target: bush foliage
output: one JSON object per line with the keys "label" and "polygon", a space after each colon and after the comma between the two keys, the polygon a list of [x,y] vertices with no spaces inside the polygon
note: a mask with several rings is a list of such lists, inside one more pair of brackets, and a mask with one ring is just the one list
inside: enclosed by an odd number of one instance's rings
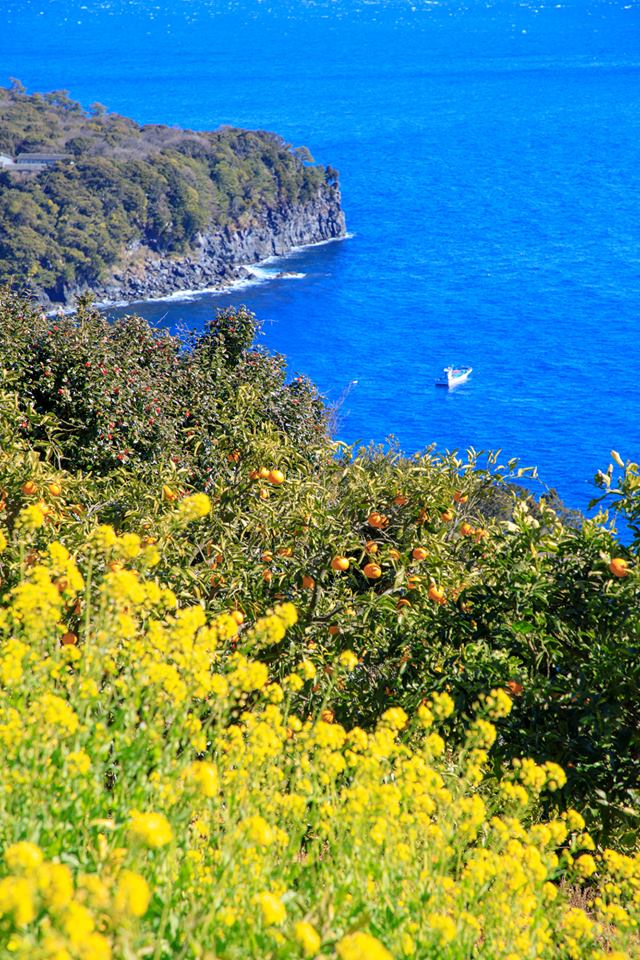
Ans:
{"label": "bush foliage", "polygon": [[[638,811],[638,539],[623,547],[601,517],[577,527],[563,525],[551,507],[514,497],[510,520],[488,519],[487,495],[507,495],[518,465],[430,452],[410,458],[379,449],[353,450],[326,437],[322,403],[306,380],[286,381],[284,362],[253,347],[257,321],[245,308],[220,313],[203,335],[183,344],[131,317],[110,325],[86,306],[75,318],[47,319],[7,292],[0,307],[0,537],[3,598],[0,613],[0,735],[6,755],[0,819],[6,864],[0,886],[1,942],[23,957],[333,958],[620,957],[638,955],[640,860],[633,855]],[[633,524],[638,514],[638,467],[617,458],[622,477],[600,474],[603,493]]]}

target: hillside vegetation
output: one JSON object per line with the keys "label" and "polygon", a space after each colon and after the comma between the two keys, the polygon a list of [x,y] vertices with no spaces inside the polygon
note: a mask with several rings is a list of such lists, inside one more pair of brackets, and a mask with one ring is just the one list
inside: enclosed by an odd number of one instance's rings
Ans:
{"label": "hillside vegetation", "polygon": [[518,466],[430,452],[410,458],[382,449],[352,450],[326,437],[326,410],[306,379],[286,380],[284,361],[253,346],[257,320],[244,308],[220,312],[205,332],[186,345],[132,316],[111,325],[85,305],[75,317],[53,321],[6,290],[0,300],[0,577],[0,735],[5,755],[1,799],[0,945],[13,956],[41,960],[112,958],[322,958],[326,960],[580,958],[621,960],[639,955],[640,856],[636,854],[639,756],[638,682],[640,497],[637,464],[620,462],[598,481],[636,538],[625,548],[600,519],[566,527],[549,506],[514,498],[509,521],[488,520],[494,490],[507,498]]}
{"label": "hillside vegetation", "polygon": [[60,301],[63,286],[95,283],[106,278],[126,253],[140,246],[165,254],[189,252],[199,233],[211,227],[238,229],[266,211],[307,201],[337,182],[337,171],[314,165],[306,148],[294,150],[277,134],[224,127],[214,132],[196,132],[158,125],[140,125],[95,103],[87,112],[64,91],[28,95],[18,83],[10,89],[0,88],[0,152],[14,156],[21,152],[64,152],[71,158],[35,174],[0,171],[0,282],[16,275]]}

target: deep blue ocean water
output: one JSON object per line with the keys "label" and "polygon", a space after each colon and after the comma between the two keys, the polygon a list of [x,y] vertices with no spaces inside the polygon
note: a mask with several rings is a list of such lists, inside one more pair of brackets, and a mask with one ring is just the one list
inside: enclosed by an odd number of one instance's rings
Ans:
{"label": "deep blue ocean water", "polygon": [[[595,469],[607,467],[612,446],[625,457],[640,458],[640,4],[615,0],[568,0],[558,3],[460,0],[157,0],[0,0],[0,74],[19,77],[31,91],[65,88],[85,105],[97,100],[140,121],[211,129],[223,123],[274,130],[341,170],[343,199],[352,239],[300,251],[266,269],[295,271],[304,277],[268,281],[223,295],[137,305],[137,311],[163,324],[201,327],[216,307],[243,301],[265,321],[264,343],[290,357],[291,372],[304,371],[334,401],[357,379],[341,409],[339,435],[346,440],[381,441],[393,434],[406,452],[426,447],[496,449],[539,468],[542,479],[574,507],[586,506]],[[453,392],[435,390],[434,377],[451,361],[473,365],[471,380]]]}

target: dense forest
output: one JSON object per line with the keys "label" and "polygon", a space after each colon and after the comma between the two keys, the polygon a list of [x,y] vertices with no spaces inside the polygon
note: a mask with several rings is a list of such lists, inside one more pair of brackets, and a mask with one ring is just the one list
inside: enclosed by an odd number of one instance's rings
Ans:
{"label": "dense forest", "polygon": [[12,158],[23,152],[59,152],[68,158],[36,172],[18,172],[0,166],[0,280],[18,275],[56,300],[63,285],[89,285],[103,280],[124,256],[133,257],[138,249],[164,254],[187,253],[201,232],[212,226],[237,229],[250,224],[255,217],[278,207],[289,207],[313,198],[322,188],[332,190],[338,178],[335,170],[316,165],[306,147],[293,149],[276,133],[223,127],[213,132],[197,132],[161,125],[140,125],[95,103],[86,111],[64,91],[29,95],[17,80],[8,88],[0,88],[0,152]]}

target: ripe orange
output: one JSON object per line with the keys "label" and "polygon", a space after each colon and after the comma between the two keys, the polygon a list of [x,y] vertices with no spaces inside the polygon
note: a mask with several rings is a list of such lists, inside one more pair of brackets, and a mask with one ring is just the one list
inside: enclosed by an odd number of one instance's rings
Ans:
{"label": "ripe orange", "polygon": [[269,498],[269,491],[265,488],[260,488],[259,493],[259,498],[265,500]]}
{"label": "ripe orange", "polygon": [[408,502],[408,498],[403,495],[397,495],[393,501],[395,505],[401,506],[405,506]]}
{"label": "ripe orange", "polygon": [[609,565],[610,572],[615,576],[619,578],[623,578],[629,575],[628,562],[622,558],[613,558]]}
{"label": "ripe orange", "polygon": [[379,547],[375,540],[370,540],[365,543],[365,548],[368,552],[372,554],[377,554]]}
{"label": "ripe orange", "polygon": [[381,567],[376,563],[370,562],[364,566],[363,571],[364,575],[370,580],[377,579],[381,577],[382,573]]}
{"label": "ripe orange", "polygon": [[313,577],[306,575],[302,576],[302,588],[312,590],[315,586],[315,581]]}
{"label": "ripe orange", "polygon": [[419,577],[415,576],[411,576],[407,578],[407,588],[411,590],[416,589],[420,586],[421,581]]}
{"label": "ripe orange", "polygon": [[273,559],[273,554],[269,551],[265,551],[261,556],[261,558],[262,562],[267,563],[271,563]]}
{"label": "ripe orange", "polygon": [[428,594],[429,598],[436,603],[443,605],[446,601],[444,591],[440,588],[435,585],[431,585],[429,589]]}
{"label": "ripe orange", "polygon": [[332,636],[338,635],[340,632],[340,627],[334,624],[329,626],[329,634]]}
{"label": "ripe orange", "polygon": [[165,484],[162,489],[162,491],[164,498],[171,502],[177,499],[178,495],[170,486]]}
{"label": "ripe orange", "polygon": [[78,637],[75,633],[68,631],[62,636],[61,641],[62,645],[76,645],[78,641]]}
{"label": "ripe orange", "polygon": [[227,462],[238,462],[241,457],[241,452],[237,449],[227,455]]}
{"label": "ripe orange", "polygon": [[62,493],[62,487],[60,483],[54,481],[49,484],[48,487],[49,492],[52,496],[57,497]]}
{"label": "ripe orange", "polygon": [[24,483],[22,487],[22,493],[26,496],[31,496],[37,494],[37,486],[34,481],[30,480]]}
{"label": "ripe orange", "polygon": [[293,554],[293,547],[280,547],[277,551],[278,555],[282,557],[290,558]]}
{"label": "ripe orange", "polygon": [[515,696],[519,696],[523,693],[524,689],[523,685],[519,683],[514,680],[507,681],[507,687]]}
{"label": "ripe orange", "polygon": [[267,479],[274,485],[279,485],[283,483],[285,479],[285,475],[280,469],[275,469],[270,471]]}
{"label": "ripe orange", "polygon": [[463,494],[461,491],[455,491],[453,497],[454,501],[458,503],[463,504],[468,501],[468,495]]}
{"label": "ripe orange", "polygon": [[410,602],[407,598],[403,598],[398,600],[396,606],[398,610],[411,606]]}
{"label": "ripe orange", "polygon": [[338,571],[346,571],[349,569],[350,563],[349,559],[343,556],[337,556],[332,559],[331,564],[332,569]]}
{"label": "ripe orange", "polygon": [[441,514],[441,519],[445,522],[451,522],[454,518],[454,512],[450,509],[445,509]]}
{"label": "ripe orange", "polygon": [[270,473],[269,469],[265,467],[261,467],[258,472],[259,477],[262,479],[266,479],[268,478]]}
{"label": "ripe orange", "polygon": [[374,511],[369,514],[367,521],[368,525],[374,528],[378,529],[382,528],[388,524],[388,518],[384,515],[378,512]]}
{"label": "ripe orange", "polygon": [[428,554],[427,550],[423,547],[417,547],[412,550],[412,555],[413,559],[417,561],[421,561],[425,560]]}
{"label": "ripe orange", "polygon": [[259,478],[260,478],[260,471],[258,470],[252,470],[249,474],[249,479],[253,481]]}
{"label": "ripe orange", "polygon": [[273,578],[273,574],[271,570],[269,569],[265,569],[262,574],[262,577],[265,582],[270,583]]}
{"label": "ripe orange", "polygon": [[399,560],[401,555],[399,551],[395,548],[391,548],[388,552],[389,557],[394,560]]}
{"label": "ripe orange", "polygon": [[237,610],[231,611],[231,616],[238,626],[242,625],[244,622],[244,615],[241,611]]}
{"label": "ripe orange", "polygon": [[321,714],[321,719],[326,723],[333,723],[335,715],[332,709],[324,709]]}
{"label": "ripe orange", "polygon": [[463,522],[460,527],[460,531],[461,535],[466,536],[471,536],[476,532],[472,526],[467,522]]}

